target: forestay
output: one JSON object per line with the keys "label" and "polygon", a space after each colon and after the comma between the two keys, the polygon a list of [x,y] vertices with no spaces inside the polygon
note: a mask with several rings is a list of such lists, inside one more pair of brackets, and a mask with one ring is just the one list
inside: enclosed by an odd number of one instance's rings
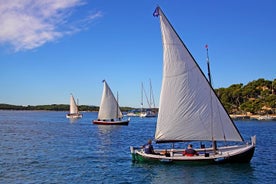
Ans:
{"label": "forestay", "polygon": [[205,76],[192,56],[167,19],[159,7],[157,10],[160,18],[163,46],[163,77],[160,98],[160,104],[156,130],[155,135],[156,142],[184,141],[203,140],[210,141],[214,140],[221,141],[243,141],[242,137],[224,108],[220,102]]}

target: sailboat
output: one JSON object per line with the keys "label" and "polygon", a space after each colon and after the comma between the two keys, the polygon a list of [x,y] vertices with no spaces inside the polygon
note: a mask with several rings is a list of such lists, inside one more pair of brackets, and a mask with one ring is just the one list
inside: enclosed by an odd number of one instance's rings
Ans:
{"label": "sailboat", "polygon": [[[118,102],[114,96],[110,88],[105,80],[103,80],[103,84],[104,84],[101,102],[98,115],[98,119],[94,120],[93,121],[94,124],[107,125],[128,125],[130,119],[128,119],[124,120],[123,117],[121,110],[120,110]],[[118,100],[118,96],[117,94],[117,98]]]}
{"label": "sailboat", "polygon": [[78,118],[82,118],[83,115],[80,113],[79,114],[78,107],[77,103],[76,103],[74,98],[72,94],[70,96],[70,111],[67,115],[66,113],[66,118],[76,119]]}
{"label": "sailboat", "polygon": [[[160,18],[163,46],[163,72],[159,111],[155,133],[155,143],[171,143],[163,146],[172,145],[168,148],[164,149],[156,149],[154,154],[148,154],[140,147],[131,146],[130,151],[132,156],[132,160],[138,162],[147,162],[151,161],[179,163],[203,163],[207,164],[218,163],[234,163],[232,162],[243,163],[250,162],[253,156],[256,144],[256,136],[251,136],[251,142],[245,142],[239,131],[223,106],[208,80],[191,54],[170,23],[162,11],[160,7],[157,7],[153,15]],[[199,154],[195,156],[186,156],[182,153],[186,148],[175,148],[175,145],[181,145],[181,142],[199,142],[199,148],[195,149]],[[212,145],[209,147],[205,146],[204,141]]]}
{"label": "sailboat", "polygon": [[[150,99],[148,99],[148,97],[143,86],[143,84],[142,82],[141,89],[142,89],[141,92],[141,110],[140,117],[144,118],[147,117],[157,117],[157,113],[156,111],[154,98],[153,93],[151,82],[151,79],[150,82]],[[144,109],[143,106],[143,95],[144,93],[149,107],[148,109]]]}

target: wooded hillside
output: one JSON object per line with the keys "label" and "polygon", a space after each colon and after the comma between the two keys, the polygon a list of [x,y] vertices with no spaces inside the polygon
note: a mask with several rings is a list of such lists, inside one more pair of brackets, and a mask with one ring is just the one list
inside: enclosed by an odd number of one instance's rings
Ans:
{"label": "wooded hillside", "polygon": [[276,114],[276,78],[272,81],[266,80],[261,78],[253,81],[245,85],[241,84],[234,84],[226,88],[220,88],[215,90],[218,96],[225,107],[230,114],[244,114],[248,113],[264,115],[263,114]]}

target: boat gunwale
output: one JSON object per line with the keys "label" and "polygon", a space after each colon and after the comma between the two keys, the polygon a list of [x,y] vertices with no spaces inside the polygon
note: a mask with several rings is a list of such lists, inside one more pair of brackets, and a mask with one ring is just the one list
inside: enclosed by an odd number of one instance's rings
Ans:
{"label": "boat gunwale", "polygon": [[[200,149],[195,149],[196,151],[201,152],[203,151],[204,153],[201,153],[197,156],[186,156],[182,155],[182,152],[186,149],[170,149],[172,150],[164,149],[158,149],[154,150],[158,153],[162,151],[166,151],[171,154],[169,156],[157,154],[148,154],[144,153],[142,149],[138,148],[133,148],[132,154],[137,155],[148,161],[173,162],[195,162],[193,161],[200,162],[213,162],[218,163],[226,161],[226,162],[231,160],[231,158],[239,156],[240,154],[244,154],[248,152],[254,152],[255,148],[255,144],[251,143],[253,144],[247,145],[240,145],[230,146],[220,147],[217,152],[216,154],[210,153],[214,150],[212,148]],[[205,153],[209,153],[208,154],[208,156],[205,156]],[[224,148],[227,151],[223,151]],[[248,160],[251,160],[252,156],[251,158]]]}

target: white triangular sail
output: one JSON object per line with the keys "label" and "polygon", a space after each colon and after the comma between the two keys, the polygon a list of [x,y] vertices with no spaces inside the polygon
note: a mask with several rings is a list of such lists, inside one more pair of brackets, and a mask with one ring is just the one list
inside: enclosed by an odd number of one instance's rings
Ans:
{"label": "white triangular sail", "polygon": [[161,26],[163,45],[163,77],[160,98],[160,104],[157,125],[155,135],[156,142],[185,141],[201,140],[204,141],[243,141],[242,137],[224,108],[220,102],[211,86],[196,62],[167,19],[159,7],[158,7],[155,13],[159,14]]}
{"label": "white triangular sail", "polygon": [[78,112],[78,108],[74,98],[72,94],[70,97],[70,114],[77,114]]}
{"label": "white triangular sail", "polygon": [[103,82],[104,84],[102,96],[99,112],[98,117],[98,119],[104,120],[106,119],[111,120],[109,119],[121,118],[123,117],[119,107],[118,103],[106,81],[104,80]]}

